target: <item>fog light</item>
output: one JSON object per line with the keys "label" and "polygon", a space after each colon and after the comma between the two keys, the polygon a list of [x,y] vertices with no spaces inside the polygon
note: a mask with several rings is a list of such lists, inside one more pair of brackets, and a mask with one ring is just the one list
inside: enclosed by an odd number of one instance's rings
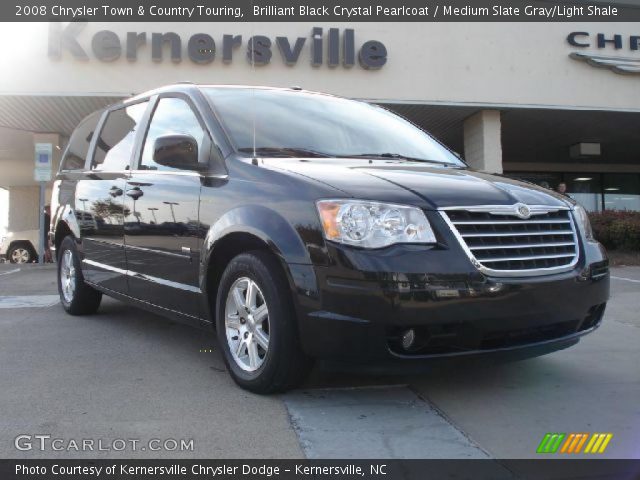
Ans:
{"label": "fog light", "polygon": [[586,266],[588,267],[583,268],[580,273],[578,279],[581,281],[586,281],[590,279],[591,275],[591,270],[590,266]]}
{"label": "fog light", "polygon": [[413,346],[415,339],[415,333],[414,329],[409,329],[403,334],[401,342],[403,349],[408,350]]}

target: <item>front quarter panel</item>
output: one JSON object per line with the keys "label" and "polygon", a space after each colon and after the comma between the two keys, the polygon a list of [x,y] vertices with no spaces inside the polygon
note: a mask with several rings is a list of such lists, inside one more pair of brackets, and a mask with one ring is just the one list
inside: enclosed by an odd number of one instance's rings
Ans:
{"label": "front quarter panel", "polygon": [[[261,239],[270,247],[272,251],[289,263],[310,263],[309,256],[304,244],[292,225],[279,214],[272,209],[259,205],[245,205],[231,210],[226,213],[208,228],[203,249],[207,258],[219,240],[232,233],[248,233]],[[204,201],[202,207],[207,208]]]}
{"label": "front quarter panel", "polygon": [[[252,234],[267,243],[274,252],[289,264],[327,264],[327,253],[315,204],[315,199],[336,194],[334,190],[288,173],[274,171],[239,160],[232,160],[227,162],[230,172],[226,179],[207,178],[203,181],[199,214],[200,223],[206,234],[203,245],[203,257],[207,256],[217,241],[230,233],[239,232]],[[209,261],[205,257],[204,265]]]}

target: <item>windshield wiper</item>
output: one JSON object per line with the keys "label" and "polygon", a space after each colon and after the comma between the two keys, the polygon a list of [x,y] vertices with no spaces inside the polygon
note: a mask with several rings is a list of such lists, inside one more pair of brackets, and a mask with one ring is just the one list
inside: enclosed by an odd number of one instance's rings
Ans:
{"label": "windshield wiper", "polygon": [[[256,147],[254,152],[258,155],[274,156],[297,157],[329,157],[330,155],[325,153],[303,148],[293,147]],[[253,154],[255,148],[251,147],[247,147],[243,148],[239,148],[238,151],[245,153],[249,153]]]}
{"label": "windshield wiper", "polygon": [[[344,154],[336,155],[304,148],[292,147],[255,147],[255,154],[260,155],[278,157],[292,157],[337,158],[373,158],[394,159],[435,164],[451,167],[462,167],[454,163],[413,157],[395,153],[372,153]],[[254,148],[251,147],[238,148],[238,152],[254,154]]]}
{"label": "windshield wiper", "polygon": [[340,155],[340,157],[349,158],[374,158],[395,159],[411,161],[431,163],[436,164],[448,166],[459,166],[457,164],[441,161],[412,157],[396,153],[390,153],[387,152],[383,153],[362,153],[350,155]]}

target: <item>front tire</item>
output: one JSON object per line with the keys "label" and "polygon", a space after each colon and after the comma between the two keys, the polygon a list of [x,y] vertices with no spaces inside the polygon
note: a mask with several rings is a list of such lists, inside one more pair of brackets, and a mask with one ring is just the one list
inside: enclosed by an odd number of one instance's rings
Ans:
{"label": "front tire", "polygon": [[82,273],[80,260],[75,240],[70,236],[66,236],[60,245],[58,261],[58,287],[61,303],[66,312],[72,315],[83,315],[95,313],[99,307],[102,298],[102,294],[85,283]]}
{"label": "front tire", "polygon": [[254,251],[236,256],[228,265],[221,278],[216,301],[216,326],[218,339],[225,363],[234,381],[243,388],[256,393],[272,393],[294,388],[306,375],[312,362],[301,350],[297,333],[295,313],[287,280],[276,258],[268,252]]}

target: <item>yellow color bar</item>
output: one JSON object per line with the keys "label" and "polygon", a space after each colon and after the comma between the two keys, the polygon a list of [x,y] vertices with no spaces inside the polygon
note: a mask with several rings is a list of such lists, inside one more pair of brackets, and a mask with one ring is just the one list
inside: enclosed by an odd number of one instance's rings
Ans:
{"label": "yellow color bar", "polygon": [[610,433],[595,433],[585,451],[585,453],[603,453],[605,450],[613,435]]}
{"label": "yellow color bar", "polygon": [[598,439],[599,435],[597,434],[593,434],[586,447],[584,453],[591,453],[592,448],[596,440]]}
{"label": "yellow color bar", "polygon": [[599,436],[592,448],[591,454],[592,453],[597,453],[598,450],[601,444],[606,436],[605,434],[599,434]]}
{"label": "yellow color bar", "polygon": [[598,451],[599,454],[604,453],[605,450],[613,436],[611,433],[606,434],[606,435],[604,440]]}

